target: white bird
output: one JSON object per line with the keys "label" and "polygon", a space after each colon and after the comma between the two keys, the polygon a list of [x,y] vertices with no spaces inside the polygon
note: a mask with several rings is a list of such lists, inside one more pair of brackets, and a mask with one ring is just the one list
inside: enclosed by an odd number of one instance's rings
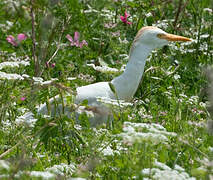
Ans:
{"label": "white bird", "polygon": [[[120,75],[112,80],[111,83],[113,85],[116,92],[116,96],[113,92],[108,82],[100,82],[80,87],[77,88],[77,94],[75,98],[75,103],[78,104],[84,100],[88,100],[88,104],[91,108],[95,114],[95,118],[90,119],[90,124],[95,125],[104,122],[109,118],[107,116],[110,112],[110,110],[100,103],[97,98],[119,99],[127,102],[131,101],[138,87],[141,80],[143,74],[146,61],[147,58],[152,51],[157,48],[160,48],[172,41],[191,41],[189,38],[181,36],[170,34],[156,27],[148,26],[140,29],[137,34],[133,42],[132,46],[130,50],[129,61],[126,66],[125,71]],[[47,106],[44,104],[39,107],[38,112],[40,114],[47,114]],[[66,107],[66,100],[64,100],[64,107],[65,105],[64,113],[68,115],[71,113],[70,107]],[[53,106],[55,100],[61,99],[57,96],[54,98],[50,99],[50,103]],[[63,106],[59,105],[56,111],[61,111],[62,107]],[[53,112],[55,107],[53,107],[51,111]]]}

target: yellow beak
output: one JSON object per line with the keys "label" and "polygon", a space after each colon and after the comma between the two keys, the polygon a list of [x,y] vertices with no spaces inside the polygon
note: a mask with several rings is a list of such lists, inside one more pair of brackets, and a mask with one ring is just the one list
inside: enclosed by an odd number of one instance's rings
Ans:
{"label": "yellow beak", "polygon": [[189,38],[177,35],[170,34],[166,33],[168,34],[158,34],[157,37],[161,39],[164,39],[170,41],[185,41],[183,42],[187,41],[191,41],[191,39],[189,39]]}

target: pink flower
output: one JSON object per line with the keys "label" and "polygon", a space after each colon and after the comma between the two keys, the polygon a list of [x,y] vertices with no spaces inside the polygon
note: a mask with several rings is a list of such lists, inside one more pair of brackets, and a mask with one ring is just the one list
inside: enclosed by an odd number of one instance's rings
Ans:
{"label": "pink flower", "polygon": [[73,46],[79,47],[82,48],[84,44],[85,45],[87,46],[89,44],[84,40],[81,42],[79,42],[80,36],[79,32],[75,32],[74,35],[74,41],[73,39],[68,33],[66,37],[70,42],[70,45]]}
{"label": "pink flower", "polygon": [[20,42],[27,39],[27,36],[25,34],[21,33],[19,34],[18,34],[17,38],[19,42],[20,40]]}
{"label": "pink flower", "polygon": [[131,15],[129,14],[125,11],[125,12],[124,16],[120,16],[121,21],[126,24],[130,24],[129,25],[133,23],[128,21],[127,22],[127,18]]}
{"label": "pink flower", "polygon": [[48,69],[49,67],[49,63],[48,60],[45,64]]}
{"label": "pink flower", "polygon": [[11,35],[9,35],[6,39],[8,42],[9,43],[13,45],[13,46],[17,46],[17,44],[14,37]]}
{"label": "pink flower", "polygon": [[56,64],[54,63],[50,64],[48,61],[45,63],[46,67],[47,68],[51,67],[54,68]]}
{"label": "pink flower", "polygon": [[21,97],[20,100],[23,101],[27,98],[25,97]]}
{"label": "pink flower", "polygon": [[84,45],[88,46],[88,42],[87,44],[86,40],[84,40],[80,43],[79,47],[80,46],[81,49],[83,46]]}
{"label": "pink flower", "polygon": [[14,37],[15,36],[9,35],[6,39],[8,42],[9,43],[13,45],[14,46],[18,46],[18,43],[20,43],[22,41],[27,39],[27,36],[25,34],[21,33],[17,35],[18,42],[16,40]]}
{"label": "pink flower", "polygon": [[56,64],[54,62],[53,64],[52,62],[51,67],[54,68]]}

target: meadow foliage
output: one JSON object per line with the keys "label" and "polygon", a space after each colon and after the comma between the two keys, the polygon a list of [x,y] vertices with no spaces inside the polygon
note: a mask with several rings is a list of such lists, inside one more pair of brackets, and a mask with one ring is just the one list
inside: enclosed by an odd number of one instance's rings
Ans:
{"label": "meadow foliage", "polygon": [[[86,179],[180,179],[213,179],[213,118],[212,81],[212,27],[213,13],[211,0],[153,0],[147,1],[137,0],[6,0],[0,0],[0,131],[0,179],[73,179],[77,178]],[[83,102],[79,122],[75,123],[75,117],[62,114],[58,116],[41,115],[37,114],[37,104],[48,104],[50,98],[58,95],[63,98],[66,94],[70,108],[77,108],[73,101],[77,87],[101,81],[109,81],[120,74],[124,69],[129,57],[129,50],[137,32],[142,26],[156,26],[170,33],[191,37],[192,42],[178,43],[173,43],[159,50],[153,51],[147,60],[145,70],[141,82],[133,100],[127,103],[100,99],[100,101],[107,104],[112,110],[114,119],[112,123],[101,124],[96,127],[91,127],[88,118],[94,114],[85,110],[87,102]]]}

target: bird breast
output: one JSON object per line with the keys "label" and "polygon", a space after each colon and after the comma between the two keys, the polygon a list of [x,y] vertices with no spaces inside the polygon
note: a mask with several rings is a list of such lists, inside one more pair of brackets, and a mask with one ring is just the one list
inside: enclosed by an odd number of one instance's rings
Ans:
{"label": "bird breast", "polygon": [[84,100],[88,100],[88,104],[92,101],[96,100],[98,97],[102,97],[106,98],[115,99],[113,93],[110,88],[108,82],[101,82],[97,83],[85,86],[79,87],[77,89],[77,94],[75,102],[78,104]]}

